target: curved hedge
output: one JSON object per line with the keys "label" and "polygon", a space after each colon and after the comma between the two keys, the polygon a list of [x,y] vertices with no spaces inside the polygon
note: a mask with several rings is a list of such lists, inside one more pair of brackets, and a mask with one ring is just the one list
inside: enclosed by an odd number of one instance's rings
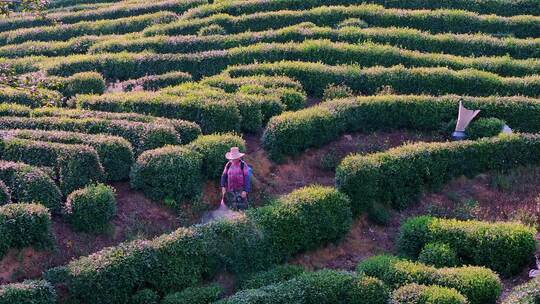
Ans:
{"label": "curved hedge", "polygon": [[226,74],[221,74],[204,78],[199,83],[219,88],[228,93],[236,92],[241,87],[247,85],[257,85],[266,88],[287,88],[292,89],[298,92],[302,92],[303,90],[301,84],[297,81],[291,78],[282,76],[271,76],[259,75],[247,77],[239,77],[233,78]]}
{"label": "curved hedge", "polygon": [[503,304],[537,304],[540,300],[540,278],[535,278],[526,283],[518,286],[513,289],[507,297],[507,298],[502,301]]}
{"label": "curved hedge", "polygon": [[[404,2],[395,0],[371,0],[365,2],[372,3],[376,3],[388,7],[418,9],[434,9],[443,8],[464,10],[487,14],[494,14],[506,16],[521,15],[536,15],[540,9],[539,4],[533,0],[517,1],[502,0],[474,1],[463,0],[445,1],[432,1],[420,0]],[[206,17],[213,14],[224,13],[234,15],[239,15],[250,14],[258,12],[286,9],[293,7],[299,10],[303,10],[323,5],[353,5],[359,2],[355,0],[289,0],[283,1],[260,0],[238,1],[219,1],[193,8],[187,11],[182,18],[190,19]]]}
{"label": "curved hedge", "polygon": [[112,181],[120,181],[128,178],[131,166],[134,162],[133,148],[129,142],[121,137],[101,135],[91,135],[82,133],[59,131],[27,130],[0,130],[0,138],[8,138],[12,137],[16,138],[41,141],[50,142],[54,142],[66,144],[82,144],[91,146],[95,149],[99,157],[100,162],[103,166],[107,180]]}
{"label": "curved hedge", "polygon": [[156,13],[132,17],[120,18],[114,20],[84,21],[78,23],[38,27],[24,28],[3,32],[0,33],[0,45],[15,44],[30,41],[46,41],[65,40],[74,37],[88,35],[100,35],[123,34],[141,31],[147,27],[155,24],[171,22],[177,19],[177,14],[165,11]]}
{"label": "curved hedge", "polygon": [[397,288],[411,283],[415,283],[425,285],[437,285],[444,287],[453,288],[466,297],[471,304],[483,304],[496,303],[502,291],[502,285],[498,275],[491,270],[483,267],[469,266],[454,268],[439,268],[439,269],[416,262],[412,262],[391,256],[384,255],[380,255],[363,260],[357,267],[358,272],[381,279],[384,282],[388,284],[393,288]]}
{"label": "curved hedge", "polygon": [[315,272],[308,272],[297,277],[291,280],[267,286],[257,289],[253,289],[242,291],[226,299],[216,302],[222,304],[260,303],[263,304],[304,304],[309,303],[332,304],[386,304],[389,297],[386,286],[380,281],[370,277],[360,276],[350,273],[331,270],[323,270]]}
{"label": "curved hedge", "polygon": [[49,77],[46,81],[52,84],[44,84],[50,88],[56,90],[60,92],[67,97],[75,96],[77,94],[104,94],[106,87],[105,81],[100,73],[92,72],[83,72],[74,74],[69,77],[65,78],[57,77]]}
{"label": "curved hedge", "polygon": [[281,75],[294,78],[299,81],[310,96],[321,97],[325,88],[331,84],[344,84],[360,95],[373,95],[385,86],[390,86],[396,94],[430,94],[434,95],[453,94],[476,96],[490,96],[494,95],[509,96],[521,95],[535,97],[540,95],[540,76],[530,76],[521,78],[507,77],[501,77],[491,73],[472,69],[455,71],[444,67],[432,68],[406,68],[402,66],[362,68],[358,66],[351,65],[331,66],[320,63],[283,61],[283,62],[264,64],[256,64],[230,67],[226,70],[234,77],[258,75]]}
{"label": "curved hedge", "polygon": [[76,37],[66,40],[68,41],[27,41],[22,43],[0,46],[0,57],[7,58],[19,58],[31,56],[46,56],[50,57],[61,56],[66,56],[76,54],[86,54],[94,44],[111,38],[112,37],[119,39],[117,35],[107,35],[101,36],[90,35],[86,36]]}
{"label": "curved hedge", "polygon": [[213,284],[203,287],[191,287],[179,292],[171,294],[165,296],[161,303],[162,304],[205,304],[212,303],[218,300],[219,296],[223,291],[221,286],[217,284]]}
{"label": "curved hedge", "polygon": [[3,205],[11,203],[11,196],[10,191],[4,182],[0,180],[0,205]]}
{"label": "curved hedge", "polygon": [[407,256],[416,258],[425,244],[432,242],[442,242],[451,245],[465,264],[486,266],[504,276],[509,276],[517,274],[528,264],[536,249],[536,229],[517,223],[493,223],[477,221],[462,221],[450,219],[442,219],[425,216],[409,218],[401,227],[397,245],[401,253]]}
{"label": "curved hedge", "polygon": [[336,171],[336,184],[338,188],[349,196],[354,203],[353,209],[357,214],[363,211],[369,211],[375,202],[388,204],[396,208],[403,208],[416,201],[424,190],[437,189],[452,179],[464,175],[470,177],[489,170],[499,170],[540,163],[540,135],[516,134],[501,137],[471,141],[440,143],[423,143],[406,145],[383,152],[364,156],[358,155],[352,155],[343,159]]}
{"label": "curved hedge", "polygon": [[[64,60],[46,60],[43,64],[49,74],[66,76],[76,72],[95,70],[101,73],[108,79],[120,79],[137,77],[147,74],[160,74],[172,71],[179,70],[187,72],[197,79],[203,76],[215,75],[231,65],[246,64],[257,62],[278,62],[284,60],[302,60],[334,65],[341,64],[358,64],[365,68],[376,66],[390,67],[401,64],[407,67],[435,67],[442,66],[454,69],[468,69],[472,68],[484,71],[496,73],[502,76],[513,76],[518,77],[537,74],[540,70],[540,59],[514,59],[507,57],[464,57],[452,55],[431,53],[424,53],[403,49],[393,46],[370,43],[354,44],[324,40],[308,40],[300,42],[278,43],[264,43],[238,47],[226,50],[184,54],[122,53],[114,54],[76,55],[68,57]],[[117,69],[120,65],[124,69]],[[130,71],[132,76],[127,75]]]}
{"label": "curved hedge", "polygon": [[38,166],[53,167],[58,180],[59,186],[62,192],[66,196],[73,191],[91,183],[100,182],[104,177],[104,170],[95,149],[89,146],[83,145],[73,145],[47,142],[21,139],[8,139],[4,138],[0,140],[0,157],[5,160],[14,161],[19,161]]}
{"label": "curved hedge", "polygon": [[53,247],[53,238],[51,226],[51,216],[47,208],[40,204],[30,204],[24,203],[22,204],[9,204],[0,206],[0,232],[2,230],[0,256],[2,256],[6,253],[6,249],[13,248],[23,248],[32,246],[39,250],[47,249]]}
{"label": "curved hedge", "polygon": [[[135,289],[145,286],[164,293],[178,291],[201,283],[203,278],[209,278],[223,270],[238,274],[244,274],[263,270],[285,260],[289,254],[295,254],[291,249],[303,250],[320,246],[329,241],[334,241],[343,237],[350,229],[344,225],[352,221],[347,199],[335,190],[330,188],[312,187],[296,191],[280,199],[272,205],[251,210],[244,216],[230,220],[220,220],[208,224],[179,229],[172,233],[150,240],[139,240],[104,249],[87,257],[82,257],[69,263],[68,265],[50,270],[46,275],[47,280],[65,286],[71,300],[84,304],[109,303],[107,304],[126,303]],[[284,224],[284,228],[267,235],[272,228]],[[297,231],[307,235],[307,239],[296,236]],[[381,287],[377,285],[376,291],[370,290],[375,294],[381,294]],[[285,252],[281,250],[285,244],[293,246]],[[296,244],[286,240],[290,237],[300,243]],[[295,201],[299,206],[292,208]],[[308,232],[319,231],[316,235]]]}
{"label": "curved hedge", "polygon": [[440,129],[445,122],[451,122],[455,117],[461,100],[466,108],[481,109],[481,117],[495,117],[505,121],[516,131],[536,133],[540,131],[540,104],[537,99],[522,97],[474,97],[450,95],[437,97],[433,96],[393,95],[380,95],[378,96],[365,96],[325,102],[309,108],[292,113],[286,113],[273,117],[267,125],[263,135],[263,146],[273,159],[278,160],[284,156],[298,154],[308,148],[321,146],[330,142],[347,132],[369,132],[381,130],[409,129],[427,131],[435,131]]}
{"label": "curved hedge", "polygon": [[56,105],[61,102],[62,96],[57,92],[41,88],[37,88],[33,91],[5,86],[0,86],[0,103],[10,103],[28,106],[33,108],[48,105]]}
{"label": "curved hedge", "polygon": [[216,14],[205,18],[195,19],[186,19],[182,18],[177,21],[166,24],[151,26],[144,30],[144,34],[148,36],[155,35],[179,35],[196,34],[201,28],[211,25],[219,25],[228,33],[234,33],[250,31],[259,31],[271,28],[279,28],[302,22],[312,22],[321,26],[334,26],[346,19],[355,18],[361,19],[371,26],[380,27],[388,27],[392,26],[414,28],[435,33],[446,32],[462,33],[481,32],[493,34],[508,34],[519,38],[534,37],[539,37],[540,29],[540,16],[521,16],[505,17],[486,15],[480,15],[470,12],[455,10],[412,10],[385,8],[379,5],[365,4],[347,6],[323,6],[306,10],[285,10],[234,16],[223,14]]}
{"label": "curved hedge", "polygon": [[125,91],[130,91],[141,88],[147,91],[153,91],[170,86],[178,85],[182,83],[192,81],[192,77],[189,73],[176,71],[174,72],[170,72],[163,74],[146,76],[136,79],[128,80],[121,83],[118,85]]}
{"label": "curved hedge", "polygon": [[[462,56],[504,56],[509,55],[514,58],[540,58],[540,39],[501,38],[483,34],[458,34],[448,33],[434,34],[409,28],[383,27],[368,28],[348,27],[337,29],[329,27],[319,27],[312,23],[302,23],[279,29],[256,32],[245,32],[227,35],[195,36],[172,36],[132,37],[121,37],[96,41],[88,50],[89,53],[122,52],[141,52],[148,50],[157,53],[188,53],[227,49],[263,42],[299,42],[309,39],[327,39],[337,42],[357,43],[370,41],[376,43],[383,44],[398,45],[402,48],[424,52],[452,54]],[[28,50],[13,46],[0,47],[0,55],[5,53],[7,57],[21,57],[21,54],[28,54]],[[72,49],[71,44],[63,43],[45,48],[40,52],[34,52],[29,54],[42,55],[50,54],[53,49],[57,50],[62,46],[63,55],[68,55],[67,51]],[[35,42],[34,47],[41,47],[40,42]]]}
{"label": "curved hedge", "polygon": [[22,163],[11,162],[0,160],[0,178],[6,185],[9,188],[12,200],[19,203],[33,202],[42,204],[54,213],[58,213],[61,210],[62,198],[60,191],[50,176],[38,168]]}
{"label": "curved hedge", "polygon": [[175,144],[180,143],[180,136],[172,126],[158,123],[146,123],[118,120],[110,120],[98,118],[84,118],[78,119],[58,117],[0,117],[0,129],[4,130],[15,129],[27,129],[50,130],[76,132],[91,134],[108,134],[125,138],[130,142],[138,153],[142,151],[159,147],[169,144]]}
{"label": "curved hedge", "polygon": [[27,280],[21,283],[16,283],[0,285],[0,302],[6,304],[19,304],[23,303],[42,304],[55,304],[57,299],[56,293],[54,289],[47,281],[41,280],[37,281],[31,280]]}
{"label": "curved hedge", "polygon": [[306,270],[302,266],[286,264],[284,265],[279,265],[269,270],[253,274],[242,280],[241,283],[240,290],[251,289],[257,289],[265,286],[274,284],[292,279],[306,272]]}
{"label": "curved hedge", "polygon": [[420,285],[412,283],[399,288],[392,293],[391,304],[429,304],[433,303],[448,304],[467,304],[469,303],[465,297],[456,290],[452,288],[441,287],[433,285],[433,286]]}

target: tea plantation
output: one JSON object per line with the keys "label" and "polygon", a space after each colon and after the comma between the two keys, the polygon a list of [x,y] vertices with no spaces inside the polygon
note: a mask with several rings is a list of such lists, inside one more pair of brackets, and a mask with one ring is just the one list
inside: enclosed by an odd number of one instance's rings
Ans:
{"label": "tea plantation", "polygon": [[[527,275],[538,253],[540,211],[540,0],[49,0],[40,13],[16,11],[0,18],[0,304],[313,304],[540,304],[540,281]],[[253,170],[252,206],[233,217],[204,221],[202,215],[215,209],[221,190],[218,183],[231,147],[238,147]],[[467,129],[469,138],[458,141],[451,139],[460,106],[481,111]],[[459,198],[465,194],[481,202],[464,215]],[[388,236],[378,249],[368,249],[369,233]],[[451,212],[433,212],[432,197],[445,197],[437,208],[449,207]],[[302,174],[302,182],[294,181],[294,169]],[[323,251],[338,258],[326,261]]]}

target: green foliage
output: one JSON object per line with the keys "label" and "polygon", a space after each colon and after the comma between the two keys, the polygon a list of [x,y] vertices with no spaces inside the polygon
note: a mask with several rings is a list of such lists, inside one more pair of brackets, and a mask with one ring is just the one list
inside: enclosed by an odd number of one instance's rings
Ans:
{"label": "green foliage", "polygon": [[68,97],[74,96],[77,94],[103,94],[106,88],[105,81],[101,74],[94,72],[84,72],[80,73],[76,73],[69,77],[65,78],[53,78],[52,81],[57,80],[59,83],[51,88],[59,91],[65,96]]}
{"label": "green foliage", "polygon": [[58,178],[58,184],[63,194],[67,195],[73,191],[94,182],[100,182],[104,177],[104,170],[100,162],[97,153],[94,148],[84,145],[72,145],[22,139],[4,139],[0,141],[0,154],[3,160],[19,161],[38,166],[53,167]]}
{"label": "green foliage", "polygon": [[37,88],[31,91],[21,88],[16,88],[5,86],[0,86],[0,103],[10,103],[28,106],[33,108],[48,105],[56,105],[60,103],[62,96],[58,92],[52,91],[47,89]]}
{"label": "green foliage", "polygon": [[467,127],[466,132],[469,139],[473,140],[485,137],[492,137],[497,135],[501,133],[506,123],[502,120],[497,118],[481,118],[474,121]]}
{"label": "green foliage", "polygon": [[150,289],[143,289],[137,292],[131,297],[130,304],[160,304],[159,300],[160,298],[158,294],[154,291]]}
{"label": "green foliage", "polygon": [[431,265],[438,268],[445,267],[453,267],[459,264],[459,259],[455,250],[451,248],[448,244],[436,242],[425,244],[420,252],[418,257],[418,261],[428,265]]}
{"label": "green foliage", "polygon": [[51,217],[47,208],[39,204],[8,204],[0,207],[0,229],[3,233],[2,240],[7,243],[2,244],[1,253],[2,257],[5,253],[5,249],[14,248],[24,248],[29,246],[33,246],[37,249],[47,249],[53,247],[53,237],[51,229]]}
{"label": "green foliage", "polygon": [[11,196],[10,191],[4,182],[0,180],[0,205],[3,205],[11,203]]}
{"label": "green foliage", "polygon": [[344,85],[339,85],[329,84],[325,89],[323,93],[322,100],[325,101],[336,99],[351,97],[353,96],[353,92],[352,91],[348,86]]}
{"label": "green foliage", "polygon": [[64,213],[66,220],[74,230],[88,232],[97,234],[106,232],[110,226],[110,222],[116,214],[116,205],[115,192],[112,187],[101,184],[91,185],[73,192],[68,197],[64,209]]}
{"label": "green foliage", "polygon": [[332,304],[386,304],[389,297],[387,288],[381,281],[370,277],[360,276],[350,273],[331,270],[322,270],[315,272],[307,272],[287,281],[281,282],[271,285],[262,287],[258,289],[250,289],[242,291],[232,296],[216,303],[223,304],[257,303],[266,304],[298,304],[309,303]]}
{"label": "green foliage", "polygon": [[163,88],[170,86],[178,85],[182,83],[192,81],[192,78],[190,74],[183,72],[176,71],[158,75],[151,75],[132,80],[124,81],[120,85],[124,91],[130,91],[139,88],[149,91],[157,90]]}
{"label": "green foliage", "polygon": [[225,35],[226,33],[225,29],[219,25],[214,24],[212,25],[211,25],[200,28],[198,32],[197,31],[197,35],[202,36],[221,35]]}
{"label": "green foliage", "polygon": [[161,148],[147,151],[141,154],[138,158],[132,169],[130,176],[132,187],[142,190],[145,194],[154,200],[162,201],[167,199],[174,202],[171,207],[176,207],[183,203],[185,199],[190,199],[195,197],[201,192],[203,156],[199,153],[188,148],[179,146],[169,146]]}
{"label": "green foliage", "polygon": [[24,303],[33,304],[52,304],[56,303],[56,293],[53,287],[48,282],[43,280],[37,281],[28,280],[21,283],[4,284],[0,286],[0,302],[4,304],[20,304]]}
{"label": "green foliage", "polygon": [[465,264],[482,265],[494,270],[504,276],[509,276],[520,272],[529,262],[536,249],[536,229],[517,223],[493,223],[477,221],[463,221],[448,219],[440,219],[427,216],[409,218],[401,227],[397,245],[401,253],[411,257],[417,257],[420,251],[425,244],[432,242],[440,242],[448,244],[456,251],[457,255]]}
{"label": "green foliage", "polygon": [[368,26],[367,22],[366,22],[361,19],[350,18],[344,20],[338,24],[338,28],[352,27],[363,28],[367,28]]}
{"label": "green foliage", "polygon": [[221,176],[224,166],[227,161],[225,157],[226,152],[229,152],[231,147],[239,147],[241,152],[245,152],[246,148],[245,141],[240,136],[230,133],[224,134],[202,135],[185,147],[202,155],[202,172],[207,179],[216,179]]}
{"label": "green foliage", "polygon": [[511,293],[507,296],[505,300],[502,301],[503,304],[535,304],[539,303],[540,299],[540,278],[535,278],[524,284],[519,285],[512,289]]}
{"label": "green foliage", "polygon": [[35,167],[22,163],[4,161],[0,161],[0,179],[9,189],[12,201],[20,203],[32,202],[39,203],[46,207],[53,213],[57,213],[61,210],[62,197],[59,189],[51,177],[41,170]]}
{"label": "green foliage", "polygon": [[436,286],[429,286],[414,284],[415,283],[402,286],[393,292],[391,302],[393,304],[430,304],[434,303],[441,304],[468,304],[467,299],[455,289]]}
{"label": "green foliage", "polygon": [[540,162],[540,138],[536,135],[519,134],[475,141],[469,141],[442,143],[423,143],[406,145],[383,152],[367,155],[352,155],[345,158],[337,169],[336,174],[336,184],[339,190],[347,194],[354,203],[353,210],[358,214],[369,209],[375,202],[386,203],[395,208],[403,208],[416,201],[424,190],[438,189],[447,182],[456,177],[463,175],[471,177],[486,171],[508,169]]}
{"label": "green foliage", "polygon": [[292,279],[306,272],[306,270],[302,266],[286,264],[284,265],[279,265],[269,270],[256,273],[249,276],[241,282],[241,290],[248,289],[257,289],[265,286],[274,284]]}
{"label": "green foliage", "polygon": [[468,266],[456,268],[437,268],[416,262],[412,262],[387,255],[379,255],[365,260],[360,263],[357,268],[358,272],[381,279],[384,282],[394,289],[411,283],[415,283],[425,285],[437,285],[444,287],[453,288],[466,297],[471,304],[482,304],[495,303],[502,292],[502,285],[498,275],[491,270],[486,268],[473,266]]}
{"label": "green foliage", "polygon": [[203,287],[191,287],[184,290],[180,292],[175,293],[165,296],[161,304],[209,304],[213,303],[218,300],[219,296],[222,292],[222,287],[217,284],[213,284]]}

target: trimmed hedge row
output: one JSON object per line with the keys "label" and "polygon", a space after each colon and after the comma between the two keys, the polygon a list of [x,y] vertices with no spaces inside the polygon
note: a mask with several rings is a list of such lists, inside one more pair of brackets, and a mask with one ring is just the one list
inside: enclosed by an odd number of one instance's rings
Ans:
{"label": "trimmed hedge row", "polygon": [[151,25],[162,23],[167,23],[176,20],[178,16],[174,13],[165,11],[156,13],[131,17],[121,18],[113,20],[85,21],[73,24],[67,24],[19,29],[0,33],[0,45],[15,44],[30,41],[49,41],[64,40],[75,37],[87,35],[100,35],[123,34],[134,32],[138,32]]}
{"label": "trimmed hedge row", "polygon": [[91,135],[82,133],[59,131],[27,130],[18,129],[16,130],[0,130],[0,138],[15,138],[69,144],[87,145],[93,147],[96,151],[99,157],[100,162],[103,166],[107,181],[120,181],[128,178],[131,166],[134,162],[134,155],[132,146],[128,141],[120,137],[103,135]]}
{"label": "trimmed hedge row", "polygon": [[161,303],[162,304],[206,304],[213,303],[218,300],[220,295],[223,291],[219,284],[213,284],[203,287],[193,287],[187,288],[183,291],[171,294],[165,296]]}
{"label": "trimmed hedge row", "polygon": [[137,153],[147,150],[157,148],[169,144],[176,144],[180,143],[180,136],[172,126],[158,123],[145,123],[120,120],[110,120],[95,118],[86,118],[76,119],[60,117],[0,117],[0,129],[4,130],[17,129],[33,129],[77,132],[91,134],[108,134],[125,138],[132,144]]}
{"label": "trimmed hedge row", "polygon": [[0,205],[3,205],[11,203],[11,196],[10,191],[3,181],[0,180]]}
{"label": "trimmed hedge row", "polygon": [[434,285],[430,286],[414,284],[409,284],[399,288],[392,293],[391,304],[430,304],[434,303],[447,304],[467,304],[469,303],[465,297],[456,290],[452,288],[441,287]]}
{"label": "trimmed hedge row", "polygon": [[62,198],[60,191],[51,177],[41,170],[35,167],[22,163],[11,162],[0,160],[0,179],[9,189],[12,201],[19,203],[23,203],[32,202],[41,204],[49,209],[53,213],[57,213],[61,210]]}
{"label": "trimmed hedge row", "polygon": [[[299,42],[309,39],[327,39],[338,42],[354,43],[371,41],[375,43],[397,45],[403,48],[425,52],[452,54],[462,56],[509,56],[523,59],[540,57],[540,39],[521,39],[508,37],[500,38],[482,34],[455,34],[451,33],[435,34],[408,28],[386,28],[382,27],[372,28],[347,27],[338,29],[327,27],[319,27],[312,23],[302,23],[279,29],[256,32],[245,32],[228,35],[194,36],[159,36],[136,38],[126,36],[110,39],[104,39],[93,44],[89,49],[89,53],[120,52],[141,52],[148,50],[158,53],[188,53],[227,49],[262,42]],[[4,48],[0,48],[1,55]],[[37,55],[44,53],[32,53]]]}
{"label": "trimmed hedge row", "polygon": [[280,160],[283,156],[299,154],[307,148],[321,146],[330,142],[346,132],[369,132],[379,130],[407,129],[427,131],[436,131],[455,118],[461,100],[466,108],[480,109],[482,117],[494,117],[504,120],[516,131],[535,133],[540,131],[540,102],[536,99],[521,97],[472,97],[451,95],[436,97],[432,96],[394,95],[380,95],[374,96],[356,97],[325,102],[313,107],[292,113],[286,113],[273,117],[267,125],[263,135],[263,146],[273,159]]}
{"label": "trimmed hedge row", "polygon": [[201,136],[190,144],[183,146],[168,146],[163,148],[147,151],[140,155],[132,169],[131,176],[132,187],[142,190],[145,194],[155,200],[164,201],[173,207],[177,207],[185,200],[197,197],[201,192],[203,179],[215,179],[220,176],[225,163],[224,155],[233,146],[239,147],[243,152],[245,148],[245,143],[242,138],[232,134],[224,134],[222,135],[209,135]]}
{"label": "trimmed hedge row", "polygon": [[522,78],[503,77],[487,72],[471,69],[456,71],[444,67],[432,68],[406,68],[402,66],[396,66],[388,68],[379,67],[363,68],[353,65],[330,66],[320,63],[283,61],[283,62],[264,64],[255,64],[231,67],[227,69],[232,77],[259,75],[281,75],[294,78],[299,81],[310,96],[322,96],[324,89],[331,84],[344,84],[360,94],[365,95],[372,95],[378,92],[383,86],[390,86],[396,93],[407,94],[430,94],[434,95],[451,94],[478,96],[490,96],[495,95],[510,96],[521,95],[535,97],[540,96],[540,77],[536,75]]}
{"label": "trimmed hedge row", "polygon": [[265,286],[274,284],[292,279],[306,272],[306,271],[302,266],[285,264],[286,265],[279,265],[269,270],[261,272],[256,273],[241,281],[240,290],[251,289],[257,289]]}
{"label": "trimmed hedge row", "polygon": [[53,287],[46,281],[42,280],[38,281],[31,280],[27,280],[21,283],[17,283],[0,285],[0,302],[6,304],[19,304],[23,303],[40,304],[55,304],[57,296]]}
{"label": "trimmed hedge row", "polygon": [[[465,0],[449,1],[429,1],[423,0],[409,1],[405,3],[395,0],[369,0],[368,3],[377,3],[386,7],[416,9],[434,9],[445,8],[472,11],[484,14],[495,14],[504,16],[523,15],[537,15],[540,10],[540,6],[537,2],[530,0],[521,1],[497,0],[490,0],[486,1],[482,0],[469,1]],[[289,0],[281,1],[260,0],[238,1],[217,1],[210,4],[199,6],[189,10],[183,15],[183,18],[190,19],[206,17],[213,14],[224,13],[232,15],[242,15],[254,13],[287,9],[293,7],[298,10],[304,10],[315,7],[325,5],[353,5],[359,2],[355,0],[333,0],[329,1],[319,0]]]}
{"label": "trimmed hedge row", "polygon": [[489,170],[500,170],[540,163],[540,135],[516,134],[475,141],[449,142],[445,143],[423,143],[406,145],[383,152],[363,156],[354,154],[343,159],[336,171],[336,184],[339,189],[348,195],[354,203],[353,209],[357,214],[363,211],[369,211],[374,203],[388,204],[395,208],[403,208],[416,201],[424,190],[430,190],[439,188],[448,181],[462,175],[470,177]]}
{"label": "trimmed hedge row", "polygon": [[[51,216],[47,208],[40,204],[32,204],[24,203],[22,204],[9,204],[0,206],[0,238],[0,256],[4,256],[8,249],[13,248],[19,249],[32,246],[39,250],[47,249],[53,247],[53,237],[51,229]],[[0,299],[2,298],[0,288]]]}
{"label": "trimmed hedge row", "polygon": [[286,10],[267,12],[236,16],[224,14],[218,14],[198,19],[180,19],[174,22],[149,27],[143,31],[146,36],[161,35],[181,35],[196,34],[201,28],[211,25],[219,25],[228,33],[236,33],[250,31],[259,31],[288,26],[302,22],[312,22],[320,26],[334,26],[344,20],[351,18],[358,18],[363,20],[371,26],[380,27],[406,27],[429,31],[433,33],[451,32],[458,33],[475,33],[480,32],[494,34],[512,35],[519,38],[533,37],[537,38],[540,34],[540,16],[522,16],[504,17],[488,15],[480,15],[470,12],[455,10],[412,10],[384,8],[383,6],[370,4],[347,6],[323,6],[307,10],[300,10],[296,11]]}
{"label": "trimmed hedge row", "polygon": [[46,56],[50,57],[61,56],[66,56],[76,54],[84,54],[88,52],[91,46],[100,41],[109,39],[110,38],[119,39],[119,36],[103,36],[87,35],[89,36],[75,37],[65,41],[27,41],[22,43],[5,45],[0,47],[0,57],[7,58],[18,58],[30,56]]}
{"label": "trimmed hedge row", "polygon": [[387,303],[389,296],[387,288],[380,280],[370,277],[364,276],[360,276],[350,273],[332,270],[322,270],[315,272],[308,272],[288,281],[274,284],[257,289],[253,289],[242,291],[226,299],[216,302],[220,304],[236,304],[249,303],[272,304],[306,304],[310,303],[331,304],[383,304]]}
{"label": "trimmed hedge row", "polygon": [[101,74],[94,72],[83,72],[74,74],[69,77],[65,78],[57,77],[50,77],[46,80],[47,84],[44,84],[49,88],[58,91],[66,97],[76,96],[74,95],[79,94],[104,94],[106,87],[105,80]]}
{"label": "trimmed hedge row", "polygon": [[129,17],[166,11],[177,13],[181,13],[196,6],[207,3],[207,0],[192,0],[186,1],[167,0],[147,3],[142,1],[131,3],[121,3],[110,5],[100,8],[88,10],[83,10],[74,12],[70,11],[63,11],[48,13],[45,18],[38,16],[27,16],[6,18],[0,21],[0,32],[25,28],[43,26],[53,26],[58,22],[64,24],[71,24],[83,21],[93,22],[105,19],[116,19]]}
{"label": "trimmed hedge row", "polygon": [[425,285],[437,285],[444,287],[453,288],[459,292],[467,298],[470,304],[483,304],[496,303],[502,291],[502,285],[498,275],[491,270],[483,267],[469,266],[454,268],[437,268],[425,265],[417,262],[413,262],[386,255],[381,255],[369,258],[358,264],[357,271],[364,274],[378,278],[392,287],[390,288],[397,288],[411,283],[415,283]]}
{"label": "trimmed hedge row", "polygon": [[123,82],[118,85],[125,91],[130,91],[134,90],[141,89],[148,91],[154,91],[163,88],[171,86],[178,85],[182,83],[192,81],[192,78],[190,74],[183,72],[170,72],[165,74],[145,76],[137,79],[129,80]]}
{"label": "trimmed hedge row", "polygon": [[46,89],[38,88],[32,91],[23,89],[10,87],[6,86],[0,86],[0,103],[11,103],[23,105],[35,108],[47,105],[56,105],[61,102],[62,96],[57,92]]}
{"label": "trimmed hedge row", "polygon": [[477,221],[462,221],[451,219],[442,219],[425,216],[409,218],[401,227],[398,242],[399,252],[411,258],[417,258],[423,247],[430,242],[441,242],[450,245],[457,253],[459,258],[466,264],[486,266],[504,276],[516,275],[528,264],[536,249],[536,230],[518,223],[492,223]]}
{"label": "trimmed hedge row", "polygon": [[540,278],[535,278],[526,283],[518,286],[513,289],[506,299],[501,302],[504,304],[537,304],[540,300]]}
{"label": "trimmed hedge row", "polygon": [[[435,67],[442,66],[454,69],[466,69],[473,68],[484,71],[496,73],[502,76],[524,76],[538,74],[540,70],[540,60],[534,59],[520,60],[507,57],[461,57],[453,55],[426,53],[402,49],[393,46],[368,43],[352,44],[322,40],[310,40],[297,43],[264,43],[234,48],[226,50],[187,54],[155,54],[151,53],[135,54],[130,53],[91,55],[75,55],[61,61],[51,60],[45,64],[48,73],[52,74],[69,75],[74,72],[79,71],[97,70],[110,79],[124,79],[128,71],[134,72],[135,77],[142,74],[157,74],[177,70],[185,71],[192,74],[194,78],[217,74],[231,65],[248,64],[255,62],[278,62],[284,60],[303,60],[333,65],[340,64],[358,64],[364,67],[382,66],[391,67],[400,64],[406,67]],[[119,70],[118,65],[126,69]],[[152,64],[150,67],[143,63]]]}
{"label": "trimmed hedge row", "polygon": [[66,196],[73,191],[95,182],[100,182],[104,177],[104,171],[99,159],[99,157],[95,149],[86,145],[72,145],[22,139],[10,139],[4,138],[0,140],[0,158],[4,160],[13,161],[20,161],[31,165],[49,167],[53,167],[58,180],[59,187],[64,195]]}
{"label": "trimmed hedge row", "polygon": [[[90,303],[94,304],[105,303],[111,304],[126,303],[131,295],[138,287],[145,286],[164,293],[168,293],[198,284],[204,278],[209,278],[223,270],[238,274],[263,270],[284,260],[288,256],[296,253],[291,250],[307,250],[342,238],[349,230],[352,221],[348,198],[333,189],[312,186],[298,190],[278,200],[272,205],[250,210],[246,215],[232,220],[222,220],[203,225],[181,228],[174,232],[151,240],[139,240],[106,249],[89,256],[71,262],[66,266],[53,269],[46,274],[47,279],[57,284],[65,284],[71,299],[82,304]],[[291,244],[295,239],[299,244]],[[275,232],[274,227],[281,227]]]}
{"label": "trimmed hedge row", "polygon": [[203,78],[199,83],[219,88],[228,93],[236,92],[241,87],[247,85],[255,85],[267,88],[286,88],[295,90],[302,93],[303,89],[299,82],[291,78],[283,76],[271,76],[259,75],[247,77],[239,77],[233,78],[226,74],[221,74],[210,77]]}

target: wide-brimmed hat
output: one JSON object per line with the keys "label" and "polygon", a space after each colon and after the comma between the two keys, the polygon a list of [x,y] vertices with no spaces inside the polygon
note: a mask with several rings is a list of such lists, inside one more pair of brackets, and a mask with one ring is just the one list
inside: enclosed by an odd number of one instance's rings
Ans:
{"label": "wide-brimmed hat", "polygon": [[228,151],[225,155],[226,159],[231,160],[239,159],[240,158],[244,156],[245,154],[240,152],[238,147],[232,147],[229,152]]}

